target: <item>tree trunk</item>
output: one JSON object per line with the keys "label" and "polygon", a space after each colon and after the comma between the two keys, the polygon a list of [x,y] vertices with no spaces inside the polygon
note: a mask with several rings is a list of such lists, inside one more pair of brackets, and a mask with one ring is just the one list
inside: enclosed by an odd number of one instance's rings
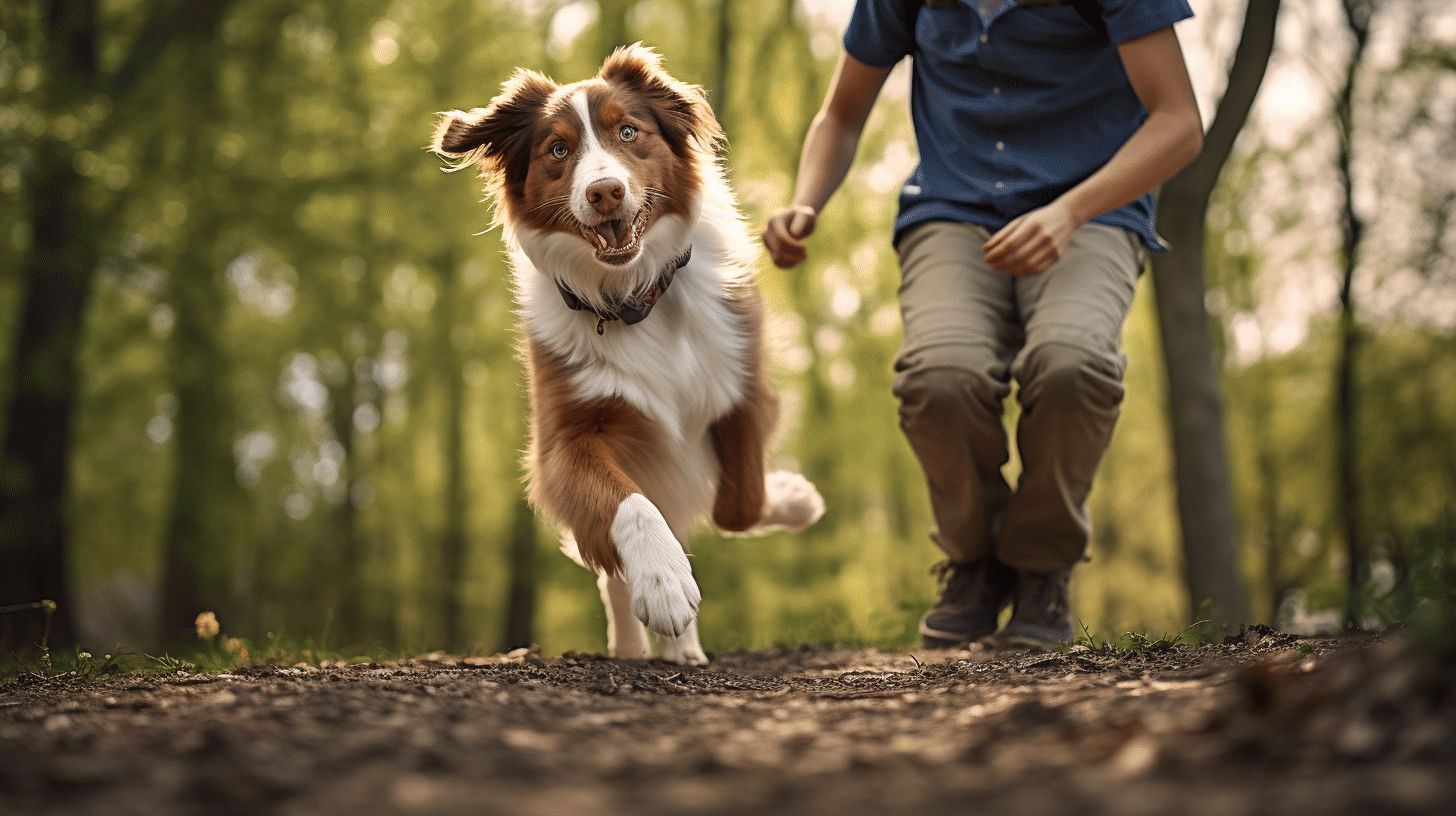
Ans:
{"label": "tree trunk", "polygon": [[160,629],[163,645],[173,648],[195,643],[193,624],[200,611],[214,611],[225,625],[234,620],[232,576],[236,573],[229,515],[238,505],[232,439],[234,429],[225,373],[230,370],[218,333],[223,327],[227,300],[216,242],[228,221],[229,194],[225,177],[210,169],[215,123],[222,120],[217,73],[209,56],[223,12],[223,4],[200,4],[204,10],[181,21],[177,35],[184,49],[177,62],[188,67],[176,76],[176,101],[194,115],[199,128],[187,134],[180,150],[182,174],[173,180],[188,206],[184,233],[169,266],[169,291],[176,320],[170,346],[172,384],[178,404],[175,421],[173,482],[162,546],[161,612]]}
{"label": "tree trunk", "polygon": [[437,302],[436,328],[438,333],[437,359],[444,387],[444,434],[442,455],[445,463],[445,500],[441,536],[442,583],[441,591],[444,649],[457,653],[465,647],[465,611],[464,596],[469,558],[467,515],[465,444],[463,422],[465,387],[461,356],[454,344],[453,331],[456,326],[460,293],[459,263],[454,253],[442,253],[435,265],[440,275],[441,292]]}
{"label": "tree trunk", "polygon": [[516,501],[512,516],[507,554],[509,577],[506,613],[502,634],[501,651],[507,651],[520,647],[528,647],[535,642],[534,620],[537,600],[537,579],[538,559],[535,514],[522,496]]}
{"label": "tree trunk", "polygon": [[[331,571],[334,577],[330,630],[344,647],[367,642],[383,631],[370,615],[368,569],[368,543],[360,522],[359,497],[368,484],[355,423],[356,412],[365,406],[377,403],[375,386],[367,372],[361,372],[361,361],[368,359],[373,341],[363,328],[368,310],[355,305],[350,307],[351,332],[341,345],[345,370],[342,382],[330,385],[330,421],[335,437],[344,453],[344,497],[335,514],[335,545],[331,554]],[[375,292],[378,288],[371,273],[365,272],[358,292]]]}
{"label": "tree trunk", "polygon": [[1227,86],[1198,159],[1161,189],[1157,213],[1159,228],[1172,240],[1173,251],[1153,256],[1152,275],[1163,348],[1186,581],[1192,616],[1205,616],[1220,629],[1249,619],[1249,593],[1240,569],[1229,457],[1219,380],[1205,304],[1204,246],[1206,205],[1236,138],[1245,121],[1269,64],[1279,0],[1250,0]]}
{"label": "tree trunk", "polygon": [[597,4],[599,10],[597,50],[599,63],[605,60],[616,48],[630,44],[627,22],[627,14],[633,4],[632,0],[600,0]]}
{"label": "tree trunk", "polygon": [[[23,270],[24,288],[4,436],[0,444],[0,564],[0,607],[50,600],[56,602],[56,616],[50,623],[50,644],[63,646],[75,640],[67,572],[69,532],[66,503],[70,475],[71,429],[77,380],[76,357],[94,271],[99,262],[107,224],[98,213],[120,211],[120,201],[86,182],[71,167],[80,145],[46,135],[36,144],[36,166],[28,181],[33,200],[33,242]],[[54,2],[45,6],[45,47],[41,60],[44,83],[39,108],[48,119],[67,114],[103,96],[110,96],[109,114],[88,133],[99,143],[137,114],[125,98],[150,71],[168,42],[181,29],[220,18],[223,3],[153,4],[117,70],[104,78],[98,71],[95,2]],[[35,644],[47,625],[40,610],[0,615],[0,649]]]}
{"label": "tree trunk", "polygon": [[[234,426],[225,377],[230,368],[217,334],[223,323],[226,301],[213,243],[222,224],[222,204],[205,195],[187,197],[199,222],[189,224],[189,235],[171,263],[169,292],[176,319],[170,346],[171,373],[177,408],[174,426],[174,475],[162,548],[161,614],[160,629],[165,646],[176,647],[194,643],[193,622],[200,611],[214,611],[226,626],[232,619],[234,549],[228,519],[237,503],[232,500],[237,490],[231,441]],[[191,187],[197,192],[207,187],[207,179],[198,179]],[[207,167],[206,161],[184,161],[187,168]]]}
{"label": "tree trunk", "polygon": [[[24,291],[14,355],[13,384],[4,414],[5,428],[0,448],[0,579],[0,608],[51,600],[57,605],[51,620],[39,607],[0,614],[0,653],[29,650],[48,636],[49,646],[70,646],[75,640],[67,561],[70,528],[66,503],[69,485],[72,424],[76,390],[76,359],[92,277],[100,252],[85,180],[71,167],[76,146],[47,135],[37,144],[35,169],[31,178],[33,244],[23,269]],[[41,62],[45,78],[43,111],[50,118],[87,102],[97,86],[96,30],[97,12],[92,3],[53,3],[46,7],[44,29],[46,41]]]}
{"label": "tree trunk", "polygon": [[1337,441],[1336,479],[1338,492],[1336,505],[1344,539],[1347,561],[1347,594],[1345,626],[1352,631],[1360,628],[1360,596],[1369,560],[1362,541],[1361,493],[1358,476],[1358,413],[1356,375],[1360,340],[1353,286],[1364,223],[1356,211],[1353,200],[1352,145],[1354,126],[1353,100],[1355,80],[1369,36],[1373,4],[1367,0],[1344,0],[1343,9],[1353,43],[1343,82],[1335,107],[1340,136],[1337,158],[1337,171],[1343,188],[1342,215],[1342,272],[1339,321],[1339,354],[1336,364],[1335,402],[1334,406]]}
{"label": "tree trunk", "polygon": [[[710,102],[721,127],[728,136],[736,135],[736,131],[732,130],[733,123],[729,116],[732,49],[734,33],[732,4],[727,0],[719,0],[716,9],[716,56],[713,68],[713,85],[710,91]],[[734,141],[730,137],[729,144]]]}

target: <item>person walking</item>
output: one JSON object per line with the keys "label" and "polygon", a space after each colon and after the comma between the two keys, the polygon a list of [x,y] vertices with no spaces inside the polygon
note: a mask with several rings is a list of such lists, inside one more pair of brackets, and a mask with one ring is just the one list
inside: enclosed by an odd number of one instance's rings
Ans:
{"label": "person walking", "polygon": [[[911,113],[920,161],[900,191],[893,241],[901,266],[902,345],[894,362],[899,421],[927,479],[934,526],[931,537],[943,551],[941,596],[918,626],[927,647],[952,647],[979,641],[1000,648],[1041,648],[1074,638],[1068,592],[1071,569],[1084,558],[1091,527],[1085,503],[1124,396],[1121,332],[1147,252],[1165,248],[1154,227],[1152,191],[1192,161],[1202,148],[1202,122],[1173,24],[1193,15],[1185,0],[857,0],[826,97],[805,138],[792,202],[768,218],[762,238],[776,266],[789,269],[803,260],[819,214],[852,165],[865,122],[890,70],[903,58],[912,58]],[[1014,379],[1021,411],[1015,434],[1023,470],[1014,487],[1001,474],[1009,455],[1002,408]],[[997,632],[1000,613],[1012,608],[1007,626]]]}

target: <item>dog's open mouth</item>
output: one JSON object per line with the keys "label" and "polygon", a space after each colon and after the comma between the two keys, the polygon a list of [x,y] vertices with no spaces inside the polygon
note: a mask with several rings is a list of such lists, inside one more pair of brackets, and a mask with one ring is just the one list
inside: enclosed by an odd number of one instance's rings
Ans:
{"label": "dog's open mouth", "polygon": [[634,259],[640,251],[641,245],[640,240],[650,214],[651,208],[650,201],[641,208],[630,222],[625,219],[606,220],[592,226],[581,225],[580,230],[587,241],[595,247],[597,260],[609,264],[624,264]]}

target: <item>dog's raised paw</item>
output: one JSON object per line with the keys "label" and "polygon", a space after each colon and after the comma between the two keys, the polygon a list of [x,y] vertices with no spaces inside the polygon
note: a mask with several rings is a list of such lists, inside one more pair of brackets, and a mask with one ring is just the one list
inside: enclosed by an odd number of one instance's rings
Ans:
{"label": "dog's raised paw", "polygon": [[611,534],[623,563],[623,578],[630,589],[632,613],[647,627],[658,634],[674,638],[682,634],[695,619],[701,596],[686,555],[658,509],[645,496],[634,494],[621,501],[612,525]]}
{"label": "dog's raised paw", "polygon": [[684,569],[681,574],[677,571],[640,573],[634,577],[629,569],[628,583],[631,588],[633,614],[651,630],[663,636],[676,637],[682,634],[695,619],[701,598],[699,589],[683,557]]}
{"label": "dog's raised paw", "polygon": [[800,474],[787,471],[772,471],[767,476],[765,482],[768,499],[768,510],[763,519],[753,532],[767,532],[777,530],[796,532],[803,530],[821,518],[825,511],[825,504],[816,487],[806,478]]}
{"label": "dog's raised paw", "polygon": [[701,596],[696,583],[690,576],[684,580],[673,576],[656,575],[628,582],[632,586],[631,605],[633,614],[650,630],[664,637],[679,637],[696,618]]}

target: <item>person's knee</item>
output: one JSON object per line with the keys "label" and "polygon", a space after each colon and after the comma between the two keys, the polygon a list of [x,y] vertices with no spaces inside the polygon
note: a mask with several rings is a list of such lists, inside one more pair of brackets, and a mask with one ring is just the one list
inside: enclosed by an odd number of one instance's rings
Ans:
{"label": "person's knee", "polygon": [[909,425],[920,423],[940,423],[975,414],[993,411],[999,413],[1002,400],[1009,391],[1009,385],[986,371],[967,366],[937,365],[906,369],[897,376],[892,390],[900,402],[902,423]]}
{"label": "person's knee", "polygon": [[1069,343],[1048,342],[1029,349],[1020,363],[1017,378],[1020,385],[1019,400],[1026,409],[1042,403],[1074,408],[1083,406],[1105,410],[1116,410],[1124,396],[1121,365],[1090,349]]}

